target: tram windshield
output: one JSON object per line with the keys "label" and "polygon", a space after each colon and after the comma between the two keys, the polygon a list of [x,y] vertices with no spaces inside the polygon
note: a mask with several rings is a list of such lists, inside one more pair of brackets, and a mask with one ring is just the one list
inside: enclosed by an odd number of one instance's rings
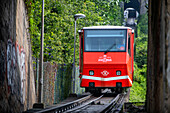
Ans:
{"label": "tram windshield", "polygon": [[84,40],[85,44],[84,43],[85,50],[83,51],[88,52],[119,52],[117,51],[124,52],[126,49],[126,30],[109,29],[105,30],[103,29],[99,29],[101,30],[85,30],[84,36]]}

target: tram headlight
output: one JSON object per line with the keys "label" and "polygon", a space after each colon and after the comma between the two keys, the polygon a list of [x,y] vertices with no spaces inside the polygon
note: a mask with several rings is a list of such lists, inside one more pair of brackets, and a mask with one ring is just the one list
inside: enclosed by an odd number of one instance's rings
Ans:
{"label": "tram headlight", "polygon": [[116,75],[121,75],[121,71],[119,69],[117,72],[116,70]]}
{"label": "tram headlight", "polygon": [[92,70],[90,70],[89,73],[89,75],[94,75],[94,71]]}

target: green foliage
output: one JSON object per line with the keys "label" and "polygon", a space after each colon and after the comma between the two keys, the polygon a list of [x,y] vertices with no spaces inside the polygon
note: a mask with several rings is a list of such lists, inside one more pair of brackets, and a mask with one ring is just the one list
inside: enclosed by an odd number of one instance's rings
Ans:
{"label": "green foliage", "polygon": [[130,91],[130,97],[129,101],[132,102],[145,102],[145,97],[146,99],[145,95],[146,97],[146,81],[141,83],[139,83],[135,81],[134,80],[133,85]]}
{"label": "green foliage", "polygon": [[137,29],[138,36],[135,41],[136,45],[136,52],[134,68],[134,80],[130,93],[130,102],[144,102],[146,97],[146,79],[147,63],[147,49],[148,33],[148,18],[147,13],[143,15],[140,15],[139,22],[137,26],[138,31]]}
{"label": "green foliage", "polygon": [[139,36],[140,34],[144,34],[147,35],[148,33],[148,13],[146,13],[144,14],[139,16],[139,21],[140,21],[138,25],[137,24],[138,31]]}
{"label": "green foliage", "polygon": [[148,18],[147,13],[143,15],[140,15],[139,20],[139,22],[137,26],[137,30],[138,36],[135,41],[137,42],[135,42],[136,44],[136,53],[135,60],[138,66],[138,67],[142,68],[143,66],[143,65],[147,64],[147,50],[148,34]]}
{"label": "green foliage", "polygon": [[145,34],[141,33],[136,39],[135,42],[136,40],[136,53],[135,60],[138,66],[138,67],[142,68],[143,66],[143,65],[147,64],[147,46],[148,38],[147,34]]}
{"label": "green foliage", "polygon": [[[86,18],[77,20],[77,27],[76,32],[77,30],[76,45],[76,60],[78,64],[79,54],[79,45],[78,30],[86,26],[107,25],[121,25],[122,21],[123,13],[121,13],[121,9],[118,4],[118,0],[80,0],[45,0],[44,26],[44,61],[49,61],[53,62],[54,61],[59,64],[68,63],[72,63],[73,61],[74,43],[74,15],[78,13],[82,13],[86,15]],[[42,0],[37,0],[32,2],[31,6],[30,21],[30,29],[32,42],[32,46],[33,56],[37,58],[38,57],[39,57],[40,46],[41,26],[41,20]]]}
{"label": "green foliage", "polygon": [[139,68],[135,62],[134,67],[134,78],[133,76],[134,81],[138,82],[139,83],[144,82],[146,78],[147,65],[146,64],[142,66],[144,67],[140,68]]}
{"label": "green foliage", "polygon": [[130,96],[129,101],[132,102],[145,102],[146,96],[146,72],[147,68],[146,64],[141,68],[138,67],[136,63],[134,66],[135,71],[134,72],[134,79],[133,77],[134,81],[130,91]]}

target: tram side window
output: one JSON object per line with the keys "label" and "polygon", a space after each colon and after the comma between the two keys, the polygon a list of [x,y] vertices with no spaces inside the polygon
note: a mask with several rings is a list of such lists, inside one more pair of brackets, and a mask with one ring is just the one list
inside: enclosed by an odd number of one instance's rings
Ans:
{"label": "tram side window", "polygon": [[81,56],[83,56],[83,35],[81,33]]}
{"label": "tram side window", "polygon": [[80,55],[81,53],[80,60],[81,58],[80,63],[81,67],[80,72],[82,72],[83,68],[83,36],[81,32],[80,36],[81,34],[81,49],[80,53],[81,51]]}
{"label": "tram side window", "polygon": [[130,35],[128,33],[128,52],[131,57],[130,45]]}

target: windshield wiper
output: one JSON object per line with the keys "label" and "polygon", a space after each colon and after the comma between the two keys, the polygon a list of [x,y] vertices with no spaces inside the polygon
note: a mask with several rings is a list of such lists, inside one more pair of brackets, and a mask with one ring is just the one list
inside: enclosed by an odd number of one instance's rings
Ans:
{"label": "windshield wiper", "polygon": [[111,50],[109,49],[111,49],[115,46],[116,46],[115,42],[113,45],[112,43],[112,46],[107,49],[104,53],[105,54]]}

